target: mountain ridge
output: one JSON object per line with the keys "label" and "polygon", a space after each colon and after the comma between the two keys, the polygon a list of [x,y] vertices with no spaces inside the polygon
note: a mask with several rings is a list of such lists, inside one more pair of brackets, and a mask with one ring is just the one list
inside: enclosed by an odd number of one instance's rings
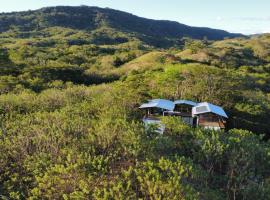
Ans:
{"label": "mountain ridge", "polygon": [[168,47],[178,43],[184,37],[189,37],[195,39],[221,40],[227,38],[243,37],[245,35],[232,33],[222,30],[203,27],[195,27],[187,25],[174,21],[149,19],[137,16],[130,13],[112,9],[110,8],[104,8],[84,6],[58,6],[54,7],[47,7],[32,11],[28,11],[5,13],[0,13],[0,33],[6,32],[12,29],[16,29],[24,32],[38,30],[56,26],[75,29],[77,30],[90,31],[96,30],[101,27],[109,27],[117,30],[121,32],[133,34],[133,36],[153,46]]}

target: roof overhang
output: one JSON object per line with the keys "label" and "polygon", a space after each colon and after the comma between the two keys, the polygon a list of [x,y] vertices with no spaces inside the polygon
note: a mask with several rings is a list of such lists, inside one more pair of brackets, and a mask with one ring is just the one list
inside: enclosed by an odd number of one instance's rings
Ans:
{"label": "roof overhang", "polygon": [[150,108],[159,108],[170,111],[173,111],[175,106],[174,103],[174,102],[168,100],[162,99],[155,99],[153,100],[149,100],[149,102],[141,105],[139,108],[141,109]]}
{"label": "roof overhang", "polygon": [[177,105],[184,104],[192,106],[196,106],[197,104],[198,103],[188,100],[178,100],[174,101],[174,104]]}
{"label": "roof overhang", "polygon": [[204,102],[202,103],[197,104],[197,106],[193,107],[192,110],[192,114],[193,116],[202,114],[207,113],[213,113],[217,115],[221,116],[225,118],[228,118],[227,114],[225,112],[222,107],[211,104],[211,103]]}

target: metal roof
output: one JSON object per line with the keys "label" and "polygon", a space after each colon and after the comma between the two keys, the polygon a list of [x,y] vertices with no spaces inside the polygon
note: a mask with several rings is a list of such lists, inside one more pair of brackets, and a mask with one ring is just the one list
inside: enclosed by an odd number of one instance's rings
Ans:
{"label": "metal roof", "polygon": [[162,99],[156,99],[152,100],[149,100],[149,102],[141,105],[139,108],[151,108],[155,107],[160,108],[171,111],[173,111],[175,106],[174,102],[168,100]]}
{"label": "metal roof", "polygon": [[198,103],[188,100],[177,100],[173,102],[175,103],[173,104],[185,104],[193,106],[196,106],[197,104]]}
{"label": "metal roof", "polygon": [[226,118],[228,118],[227,114],[225,112],[222,107],[218,106],[212,104],[207,102],[203,102],[203,103],[196,104],[198,105],[192,108],[192,115],[196,115],[205,113],[209,113],[210,112]]}

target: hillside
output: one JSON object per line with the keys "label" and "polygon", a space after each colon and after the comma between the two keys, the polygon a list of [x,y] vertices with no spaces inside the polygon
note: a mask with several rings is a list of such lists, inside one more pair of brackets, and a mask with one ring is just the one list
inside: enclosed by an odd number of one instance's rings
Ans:
{"label": "hillside", "polygon": [[39,37],[44,35],[44,29],[52,27],[60,27],[83,31],[94,36],[94,40],[105,43],[117,42],[119,43],[127,41],[129,37],[119,37],[115,40],[110,40],[110,35],[105,33],[101,38],[97,37],[93,34],[94,31],[102,27],[108,27],[110,28],[141,40],[148,44],[158,47],[163,47],[172,46],[180,42],[181,37],[188,37],[198,39],[208,38],[210,40],[220,40],[226,37],[235,37],[242,36],[239,34],[233,34],[225,31],[207,28],[191,27],[177,22],[161,20],[154,20],[143,18],[124,12],[111,9],[94,7],[80,6],[82,7],[51,7],[33,11],[6,13],[0,14],[0,33],[15,30],[21,32],[15,36],[18,37],[26,37],[36,31],[35,37]]}
{"label": "hillside", "polygon": [[[83,7],[65,7],[45,8],[41,10],[0,14],[0,199],[171,199],[248,199],[270,199],[270,143],[270,34],[265,34],[248,37],[240,37],[218,30],[190,27],[174,22],[144,19],[121,11],[81,6]],[[190,127],[178,118],[172,117],[162,117],[162,122],[167,127],[163,135],[157,133],[155,127],[145,128],[142,119],[144,114],[138,107],[147,100],[156,98],[175,99],[185,99],[201,102],[207,101],[223,107],[229,117],[225,132]]]}

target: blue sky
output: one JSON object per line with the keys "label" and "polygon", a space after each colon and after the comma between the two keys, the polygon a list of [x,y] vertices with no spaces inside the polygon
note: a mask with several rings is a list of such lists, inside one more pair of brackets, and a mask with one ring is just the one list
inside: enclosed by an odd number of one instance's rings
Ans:
{"label": "blue sky", "polygon": [[68,5],[78,6],[83,5],[106,7],[112,8],[129,12],[139,16],[155,19],[164,19],[178,21],[178,22],[194,26],[199,26],[223,29],[232,32],[239,32],[247,34],[270,32],[270,0],[0,0],[0,12],[5,12],[37,9],[45,6]]}

